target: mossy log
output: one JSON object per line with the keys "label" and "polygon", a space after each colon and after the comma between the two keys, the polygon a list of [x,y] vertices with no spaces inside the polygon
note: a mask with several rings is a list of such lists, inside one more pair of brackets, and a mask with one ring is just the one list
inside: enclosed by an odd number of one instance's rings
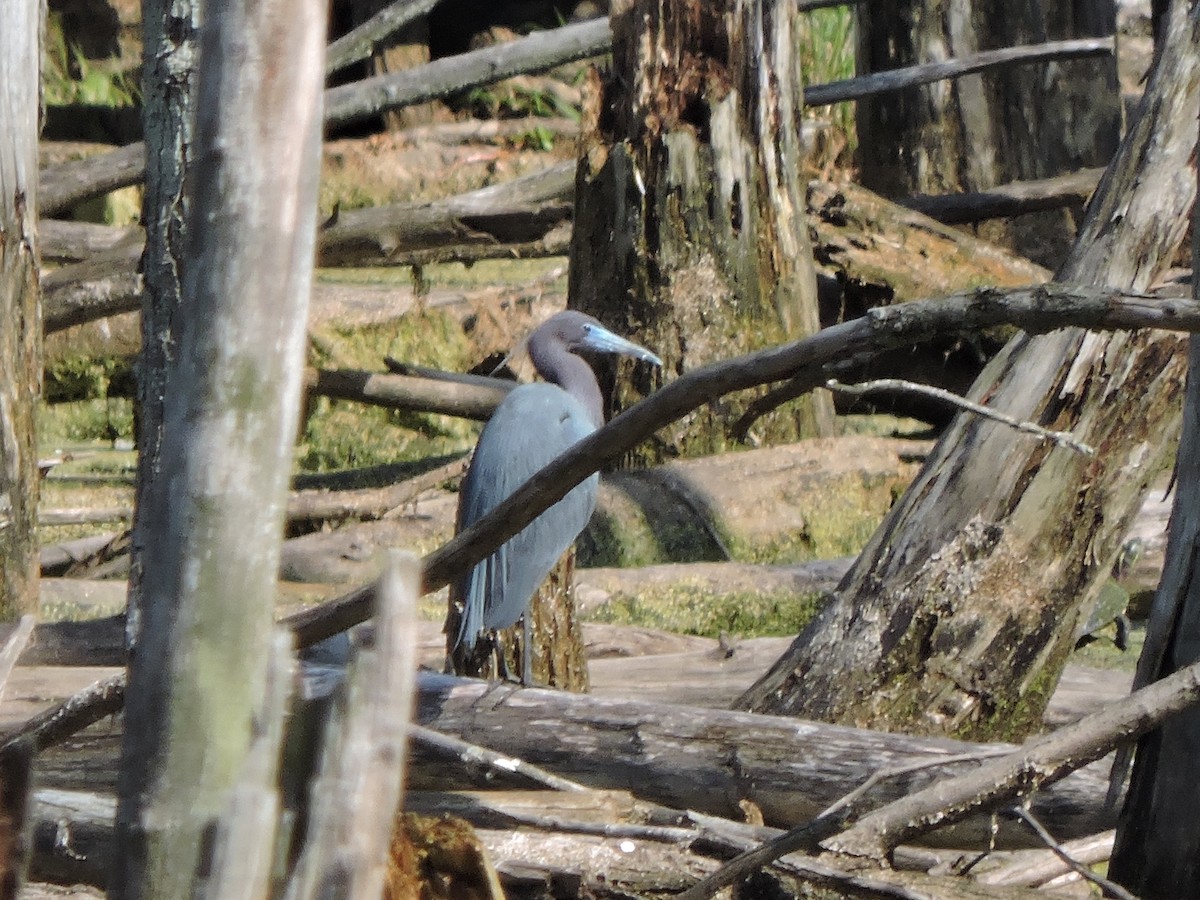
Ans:
{"label": "mossy log", "polygon": [[[795,38],[799,13],[792,4],[688,0],[636,0],[613,7],[614,61],[609,75],[590,84],[576,184],[570,302],[659,352],[669,371],[681,373],[721,358],[818,331],[817,293],[806,224],[800,115],[801,80]],[[739,417],[744,401],[736,398],[693,415],[652,450],[658,458],[714,452],[727,445],[727,425]],[[830,398],[816,395],[775,416],[765,427],[773,441],[830,434],[833,423]],[[614,403],[623,408],[652,385],[621,384]]]}

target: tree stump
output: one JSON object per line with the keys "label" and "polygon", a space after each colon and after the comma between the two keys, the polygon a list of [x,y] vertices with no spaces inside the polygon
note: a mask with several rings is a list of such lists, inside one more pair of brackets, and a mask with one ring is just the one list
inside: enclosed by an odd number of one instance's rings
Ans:
{"label": "tree stump", "polygon": [[[576,188],[575,224],[571,253],[570,303],[657,351],[669,372],[681,373],[736,353],[815,333],[820,323],[808,231],[800,122],[802,86],[796,40],[798,14],[792,5],[749,0],[629,0],[612,8],[614,48],[612,70],[588,84]],[[723,449],[747,399],[737,398],[700,412],[664,435],[650,455],[696,455]],[[760,424],[761,437],[775,441],[830,433],[833,407],[826,395],[807,398]],[[641,382],[617,387],[616,404],[623,407],[650,388],[647,374]]]}

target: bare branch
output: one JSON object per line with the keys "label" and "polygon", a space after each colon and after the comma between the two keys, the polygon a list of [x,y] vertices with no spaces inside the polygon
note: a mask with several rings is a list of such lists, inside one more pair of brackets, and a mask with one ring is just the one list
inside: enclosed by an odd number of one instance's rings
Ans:
{"label": "bare branch", "polygon": [[1114,40],[1110,37],[1067,40],[983,52],[960,58],[912,66],[860,76],[833,83],[810,86],[804,90],[805,106],[819,106],[859,99],[937,81],[957,78],[987,69],[1010,65],[1025,64],[1061,59],[1080,58],[1113,54]]}
{"label": "bare branch", "polygon": [[1020,420],[981,404],[976,403],[944,389],[897,378],[884,378],[856,384],[844,384],[832,378],[824,384],[829,390],[854,396],[861,396],[876,391],[886,391],[914,393],[940,400],[962,410],[1005,424],[1019,431],[1037,436],[1086,455],[1095,455],[1094,447],[1077,440],[1069,433],[1047,429],[1032,422]]}
{"label": "bare branch", "polygon": [[329,44],[326,50],[325,74],[328,76],[370,56],[378,46],[412,22],[427,14],[435,8],[441,0],[396,0],[356,28]]}
{"label": "bare branch", "polygon": [[822,844],[829,850],[852,855],[883,859],[900,843],[933,828],[948,825],[979,809],[1026,796],[1112,751],[1121,743],[1148,732],[1173,715],[1200,701],[1200,663],[1196,663],[1058,731],[1033,739],[1017,751],[979,769],[943,781],[863,816],[854,826]]}
{"label": "bare branch", "polygon": [[1032,813],[1018,804],[1008,811],[1027,825],[1046,845],[1055,855],[1083,878],[1101,888],[1105,897],[1114,897],[1120,900],[1138,900],[1130,892],[1114,882],[1094,872],[1090,868],[1073,858]]}

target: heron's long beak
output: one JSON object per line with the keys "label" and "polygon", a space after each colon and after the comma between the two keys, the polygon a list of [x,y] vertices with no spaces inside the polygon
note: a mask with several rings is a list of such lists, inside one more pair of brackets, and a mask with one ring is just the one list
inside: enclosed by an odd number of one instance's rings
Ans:
{"label": "heron's long beak", "polygon": [[602,327],[593,324],[588,327],[583,343],[588,349],[604,352],[626,355],[662,367],[663,363],[659,357],[649,350],[618,335]]}

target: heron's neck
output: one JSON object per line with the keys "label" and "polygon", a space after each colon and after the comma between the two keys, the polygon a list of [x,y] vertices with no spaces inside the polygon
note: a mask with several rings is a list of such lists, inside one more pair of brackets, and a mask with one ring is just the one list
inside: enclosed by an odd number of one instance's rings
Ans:
{"label": "heron's neck", "polygon": [[582,404],[595,428],[603,426],[603,407],[601,391],[592,368],[580,357],[558,346],[534,355],[533,361],[538,373],[547,380],[556,384]]}

